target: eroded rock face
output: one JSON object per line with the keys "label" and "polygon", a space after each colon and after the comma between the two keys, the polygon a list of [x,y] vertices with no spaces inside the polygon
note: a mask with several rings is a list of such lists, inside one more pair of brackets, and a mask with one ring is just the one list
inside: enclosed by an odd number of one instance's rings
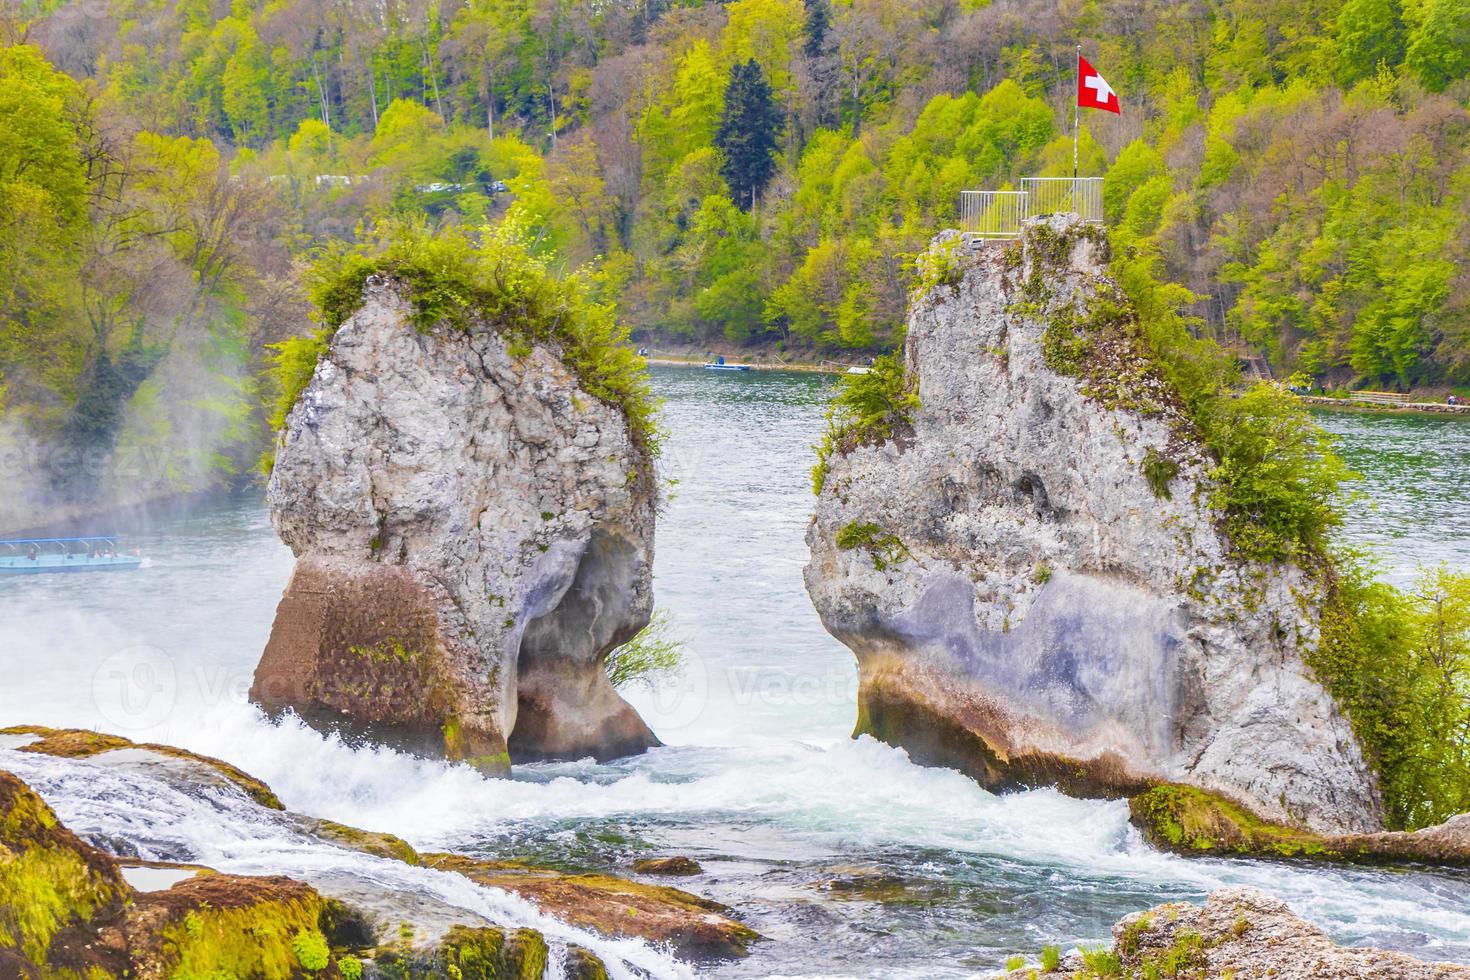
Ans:
{"label": "eroded rock face", "polygon": [[649,619],[655,494],[649,460],[618,410],[587,394],[552,350],[538,345],[513,357],[504,338],[489,326],[416,332],[398,286],[377,276],[368,280],[361,309],[340,327],[286,424],[268,490],[273,524],[298,558],[255,678],[251,696],[269,710],[291,708],[316,724],[342,724],[499,771],[515,759],[625,755],[658,744],[651,731],[609,684],[602,664],[608,651],[634,636]]}
{"label": "eroded rock face", "polygon": [[1066,363],[1073,352],[1045,329],[1057,312],[1076,307],[1081,322],[1101,308],[1126,319],[1126,302],[1106,276],[1102,236],[1059,225],[1031,231],[1026,244],[955,250],[956,270],[911,306],[904,356],[923,407],[891,439],[834,456],[808,535],[807,588],[827,629],[857,654],[861,678],[858,730],[906,748],[918,761],[955,767],[994,787],[1051,782],[1080,793],[1128,794],[1163,780],[1202,787],[1238,800],[1270,819],[1327,832],[1374,830],[1381,822],[1376,786],[1345,719],[1303,664],[1301,653],[1316,642],[1320,587],[1297,567],[1248,565],[1234,559],[1206,491],[1208,461],[1173,391],[1125,329],[1104,330],[1091,345],[1087,372]]}

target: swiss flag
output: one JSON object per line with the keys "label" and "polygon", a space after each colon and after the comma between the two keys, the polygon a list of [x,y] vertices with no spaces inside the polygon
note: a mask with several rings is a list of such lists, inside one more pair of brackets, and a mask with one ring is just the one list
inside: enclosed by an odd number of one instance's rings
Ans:
{"label": "swiss flag", "polygon": [[1099,109],[1121,115],[1120,102],[1115,92],[1089,62],[1078,54],[1078,82],[1077,105],[1081,107]]}

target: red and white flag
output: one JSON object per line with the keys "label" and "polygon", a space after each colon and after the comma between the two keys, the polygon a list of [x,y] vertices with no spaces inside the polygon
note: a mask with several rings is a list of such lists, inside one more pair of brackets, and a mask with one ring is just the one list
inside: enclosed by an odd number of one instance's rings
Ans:
{"label": "red and white flag", "polygon": [[1086,59],[1079,54],[1077,103],[1079,107],[1099,109],[1121,115],[1120,103],[1116,93]]}

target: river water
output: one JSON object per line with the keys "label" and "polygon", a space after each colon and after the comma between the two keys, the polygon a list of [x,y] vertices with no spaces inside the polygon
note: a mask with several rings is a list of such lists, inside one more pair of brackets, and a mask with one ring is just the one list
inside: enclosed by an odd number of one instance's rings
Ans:
{"label": "river water", "polygon": [[[1398,948],[1432,958],[1470,962],[1470,883],[1458,875],[1180,859],[1147,849],[1129,826],[1123,803],[1072,800],[1048,789],[995,797],[954,772],[916,767],[897,749],[849,736],[855,713],[856,673],[851,654],[824,633],[802,587],[803,536],[812,506],[807,473],[832,379],[803,374],[727,374],[656,368],[669,433],[663,469],[674,484],[659,526],[655,590],[690,658],[679,680],[629,695],[667,747],[612,764],[566,763],[519,767],[513,780],[487,780],[470,770],[324,736],[289,719],[273,726],[246,703],[245,693],[291,565],[258,497],[223,501],[136,533],[149,565],[134,574],[39,577],[0,582],[0,722],[96,727],[138,739],[169,742],[229,760],[266,780],[291,809],[405,837],[416,846],[622,872],[638,856],[679,853],[697,857],[706,871],[685,886],[731,905],[767,939],[745,960],[698,970],[700,976],[928,978],[973,977],[1046,943],[1100,945],[1117,917],[1162,901],[1199,898],[1224,883],[1269,889],[1341,942]],[[457,881],[428,880],[303,843],[267,815],[238,803],[174,799],[166,786],[0,749],[0,768],[18,768],[77,830],[145,854],[193,855],[229,871],[275,870],[326,883],[343,860],[365,878],[389,878],[499,920],[533,921],[525,908]],[[1470,425],[1463,420],[1322,414],[1364,480],[1345,536],[1378,549],[1388,578],[1407,582],[1420,561],[1465,565],[1470,555],[1470,497],[1462,489],[1470,458]],[[651,951],[603,945],[602,952],[645,974],[675,976],[686,970]]]}

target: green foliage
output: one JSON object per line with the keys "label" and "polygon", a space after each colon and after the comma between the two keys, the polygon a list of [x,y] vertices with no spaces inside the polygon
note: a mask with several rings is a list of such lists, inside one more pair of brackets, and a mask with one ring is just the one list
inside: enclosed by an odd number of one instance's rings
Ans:
{"label": "green foliage", "polygon": [[354,956],[347,955],[339,958],[337,965],[342,980],[362,980],[364,969],[361,960]]}
{"label": "green foliage", "polygon": [[1120,959],[1116,953],[1105,948],[1090,950],[1082,950],[1082,957],[1084,968],[1084,976],[1091,978],[1114,978],[1123,976],[1123,968]]}
{"label": "green foliage", "polygon": [[1380,66],[1400,63],[1404,54],[1404,29],[1397,0],[1346,0],[1338,12],[1336,23],[1336,36],[1338,48],[1337,75],[1342,83],[1348,85],[1374,75]]}
{"label": "green foliage", "polygon": [[803,27],[803,53],[810,58],[819,57],[824,47],[831,27],[832,13],[830,0],[805,0],[806,15]]}
{"label": "green foliage", "polygon": [[1149,958],[1142,965],[1142,980],[1161,980],[1165,978],[1182,978],[1195,977],[1208,964],[1204,954],[1205,943],[1200,933],[1182,929],[1168,948]]}
{"label": "green foliage", "polygon": [[1351,719],[1356,734],[1379,773],[1389,827],[1411,829],[1433,824],[1470,808],[1470,576],[1442,567],[1424,570],[1412,588],[1402,592],[1376,579],[1361,561],[1343,558],[1323,617],[1320,643],[1308,662]]}
{"label": "green foliage", "polygon": [[294,936],[291,945],[298,961],[305,970],[313,972],[325,969],[330,961],[330,951],[326,941],[322,934],[316,931],[301,931]]}
{"label": "green foliage", "polygon": [[[328,337],[361,303],[363,286],[370,275],[383,275],[403,285],[412,304],[414,325],[421,331],[444,328],[465,331],[480,323],[505,335],[513,353],[536,343],[551,344],[588,392],[623,411],[635,440],[652,454],[657,454],[656,406],[648,388],[646,366],[628,345],[627,331],[618,323],[611,305],[592,300],[592,282],[585,271],[558,278],[551,270],[546,258],[535,254],[522,229],[512,221],[474,233],[455,227],[434,234],[421,224],[398,223],[385,227],[381,243],[327,251],[313,273],[312,294]],[[324,350],[325,337],[317,337],[292,347],[286,367],[278,368],[280,392],[290,391],[286,382],[300,378],[310,352]]]}
{"label": "green foliage", "polygon": [[1355,477],[1332,450],[1333,439],[1321,430],[1295,398],[1276,384],[1264,383],[1253,386],[1237,399],[1221,400],[1207,424],[1220,460],[1210,475],[1217,482],[1212,502],[1227,513],[1227,530],[1236,551],[1253,560],[1309,562],[1327,551],[1329,533],[1342,522],[1336,502],[1343,483]]}
{"label": "green foliage", "polygon": [[315,972],[330,967],[330,951],[318,924],[319,900],[308,902],[286,899],[268,899],[234,908],[216,908],[204,905],[160,929],[163,951],[160,975],[187,977],[253,976],[268,980],[290,980],[300,974],[300,969]]}
{"label": "green foliage", "polygon": [[1041,966],[1043,971],[1048,973],[1055,972],[1060,968],[1061,958],[1061,947],[1054,945],[1047,945],[1042,948],[1041,955]]}
{"label": "green foliage", "polygon": [[[1175,385],[1196,432],[1218,461],[1209,474],[1214,483],[1211,502],[1226,513],[1226,530],[1239,556],[1260,562],[1295,560],[1315,567],[1327,552],[1329,534],[1342,521],[1337,506],[1343,484],[1355,477],[1333,450],[1333,439],[1317,427],[1299,400],[1277,384],[1260,383],[1237,394],[1236,371],[1217,344],[1189,336],[1188,324],[1175,305],[1190,297],[1155,279],[1148,259],[1135,253],[1116,262],[1115,269],[1137,311],[1142,332],[1162,372]],[[1156,493],[1173,478],[1166,460],[1145,458],[1145,474]]]}
{"label": "green foliage", "polygon": [[963,278],[964,267],[958,253],[962,245],[962,239],[956,237],[931,248],[918,258],[918,271],[912,297],[917,300],[942,287],[953,291]]}
{"label": "green foliage", "polygon": [[1141,464],[1143,474],[1155,496],[1162,499],[1171,499],[1170,483],[1179,473],[1180,467],[1177,462],[1160,453],[1154,447],[1150,447]]}
{"label": "green foliage", "polygon": [[672,620],[666,611],[656,610],[647,625],[631,640],[610,652],[605,661],[606,672],[614,687],[620,689],[636,684],[652,687],[660,680],[677,675],[683,668],[686,658],[682,642],[672,635]]}
{"label": "green foliage", "polygon": [[835,537],[835,543],[840,550],[862,549],[867,551],[876,571],[884,571],[910,557],[910,552],[902,540],[881,526],[870,522],[852,522],[839,529]]}
{"label": "green foliage", "polygon": [[820,444],[815,447],[818,459],[812,470],[813,492],[820,495],[823,490],[830,462],[834,455],[846,453],[860,446],[880,443],[892,437],[902,428],[910,424],[919,404],[916,379],[910,377],[896,355],[877,357],[866,374],[842,376],[840,387],[827,411],[827,424]]}
{"label": "green foliage", "polygon": [[1026,960],[1024,956],[1018,955],[1013,955],[1007,958],[1005,966],[1006,970],[1010,972],[1021,969],[1025,966]]}
{"label": "green foliage", "polygon": [[1460,0],[1425,0],[1417,9],[1417,22],[1409,35],[1405,64],[1430,91],[1443,91],[1453,79],[1464,77],[1470,70],[1470,9]]}
{"label": "green foliage", "polygon": [[44,963],[53,938],[69,926],[87,923],[101,912],[124,901],[125,885],[106,869],[93,865],[63,830],[49,807],[19,780],[7,774],[0,782],[0,850],[6,855],[0,866],[0,946],[17,950],[32,963]]}
{"label": "green foliage", "polygon": [[269,422],[274,432],[284,428],[287,416],[310,381],[320,357],[325,354],[329,345],[330,330],[322,328],[304,336],[293,337],[268,347],[274,354],[269,376],[275,396],[270,409]]}

